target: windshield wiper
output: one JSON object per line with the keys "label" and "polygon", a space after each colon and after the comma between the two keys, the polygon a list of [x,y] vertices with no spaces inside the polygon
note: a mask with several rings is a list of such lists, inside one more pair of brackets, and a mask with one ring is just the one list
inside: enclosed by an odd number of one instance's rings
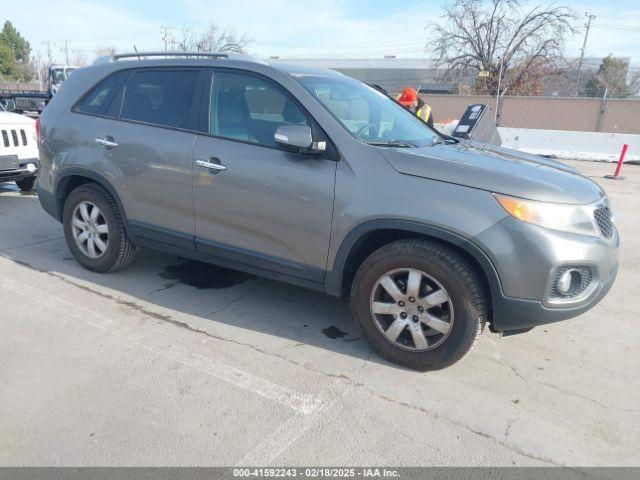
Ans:
{"label": "windshield wiper", "polygon": [[454,144],[458,143],[458,141],[452,138],[436,138],[433,142],[428,145],[428,147],[430,147],[442,144]]}
{"label": "windshield wiper", "polygon": [[365,141],[368,145],[384,147],[393,147],[414,148],[418,146],[408,141],[396,140],[390,141]]}

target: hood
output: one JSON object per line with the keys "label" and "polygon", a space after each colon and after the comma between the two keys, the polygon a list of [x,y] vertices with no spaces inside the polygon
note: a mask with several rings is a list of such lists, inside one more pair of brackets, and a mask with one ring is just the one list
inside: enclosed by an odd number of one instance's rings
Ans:
{"label": "hood", "polygon": [[35,125],[35,120],[31,118],[24,115],[17,114],[12,112],[0,111],[0,125]]}
{"label": "hood", "polygon": [[559,203],[580,204],[595,202],[604,196],[602,189],[594,182],[581,174],[574,168],[546,158],[515,151],[506,148],[468,142],[461,142],[457,144],[439,145],[429,147],[407,148],[384,148],[383,153],[393,168],[400,173],[453,183],[503,194],[534,200]]}

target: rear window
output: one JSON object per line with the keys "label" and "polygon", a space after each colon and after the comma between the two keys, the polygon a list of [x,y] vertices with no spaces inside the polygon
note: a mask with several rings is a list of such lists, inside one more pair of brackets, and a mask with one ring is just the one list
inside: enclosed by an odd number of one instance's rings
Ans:
{"label": "rear window", "polygon": [[76,106],[76,110],[85,113],[101,115],[106,115],[109,110],[109,108],[131,72],[125,70],[113,74],[103,80],[88,93]]}
{"label": "rear window", "polygon": [[126,85],[120,118],[179,128],[189,128],[189,121],[193,104],[193,99],[199,74],[198,70],[153,70],[149,71],[139,71],[130,78]]}

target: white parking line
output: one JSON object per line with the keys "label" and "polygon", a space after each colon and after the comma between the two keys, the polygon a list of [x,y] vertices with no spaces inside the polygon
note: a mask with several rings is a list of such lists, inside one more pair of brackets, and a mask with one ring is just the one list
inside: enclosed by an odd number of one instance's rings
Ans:
{"label": "white parking line", "polygon": [[191,352],[164,340],[137,333],[128,325],[113,320],[104,315],[35,288],[28,284],[5,277],[0,276],[0,287],[15,294],[26,297],[31,301],[35,301],[48,308],[57,310],[66,316],[75,318],[119,337],[126,341],[166,358],[204,373],[237,387],[268,399],[290,408],[303,415],[310,415],[324,404],[321,400],[309,394],[300,394],[288,388],[202,355]]}
{"label": "white parking line", "polygon": [[345,392],[341,392],[333,396],[331,401],[322,405],[310,414],[306,415],[295,414],[286,421],[278,428],[266,437],[253,449],[236,462],[236,466],[268,466],[283,453],[305,433],[317,424],[325,411],[329,409],[340,399],[344,397]]}

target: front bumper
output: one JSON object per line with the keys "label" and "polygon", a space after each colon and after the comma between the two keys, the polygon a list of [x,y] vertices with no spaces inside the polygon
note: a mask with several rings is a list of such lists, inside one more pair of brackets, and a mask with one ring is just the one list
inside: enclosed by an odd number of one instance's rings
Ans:
{"label": "front bumper", "polygon": [[[0,182],[19,180],[26,177],[37,176],[39,169],[39,160],[36,158],[32,159],[20,159],[20,164],[19,168],[10,170],[0,170]],[[26,166],[32,164],[35,166],[35,170],[29,170]]]}
{"label": "front bumper", "polygon": [[[584,236],[556,231],[521,222],[512,217],[508,217],[476,237],[474,241],[486,254],[496,268],[500,281],[499,291],[492,291],[492,328],[497,331],[507,331],[526,330],[536,326],[575,317],[587,311],[598,303],[610,290],[618,272],[619,236],[615,230],[611,239]],[[590,286],[583,295],[558,301],[551,296],[553,274],[559,269],[571,266],[584,266],[593,273]]]}

